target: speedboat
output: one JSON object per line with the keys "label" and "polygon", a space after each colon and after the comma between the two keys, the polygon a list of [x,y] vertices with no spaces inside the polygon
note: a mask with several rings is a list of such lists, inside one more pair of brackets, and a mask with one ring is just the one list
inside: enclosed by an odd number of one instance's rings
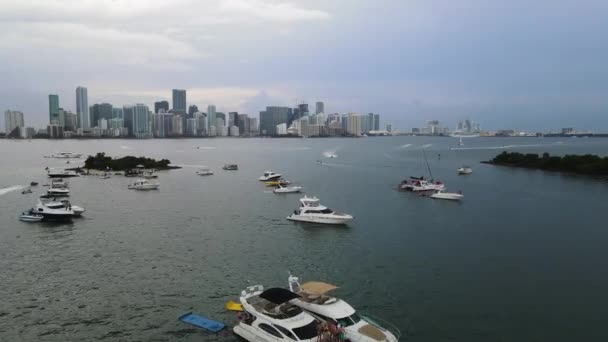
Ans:
{"label": "speedboat", "polygon": [[261,177],[258,178],[260,179],[258,180],[267,182],[265,181],[277,180],[281,178],[282,176],[283,175],[270,171],[265,171]]}
{"label": "speedboat", "polygon": [[435,199],[454,200],[460,200],[464,198],[464,196],[461,192],[455,193],[446,192],[445,190],[439,190],[430,196],[430,197]]}
{"label": "speedboat", "polygon": [[214,173],[213,171],[207,168],[203,168],[203,169],[198,170],[197,169],[196,174],[200,176],[204,176],[213,175]]}
{"label": "speedboat", "polygon": [[139,190],[156,190],[161,185],[157,183],[153,183],[145,179],[138,179],[133,183],[129,185],[128,184],[128,189]]}
{"label": "speedboat", "polygon": [[156,174],[152,171],[147,171],[143,173],[143,177],[147,179],[153,179],[158,178],[158,175]]}
{"label": "speedboat", "polygon": [[30,184],[30,186],[36,186],[40,183],[34,181],[33,180]]}
{"label": "speedboat", "polygon": [[233,329],[235,334],[250,342],[277,342],[296,341],[315,342],[319,341],[319,321],[311,315],[289,301],[298,297],[298,295],[286,289],[280,288],[270,288],[265,291],[262,285],[249,286],[241,292],[240,300],[243,310],[239,316],[240,321]]}
{"label": "speedboat", "polygon": [[336,212],[320,204],[318,197],[308,197],[306,196],[300,199],[301,206],[291,215],[287,218],[287,220],[327,224],[344,224],[353,219],[353,216],[346,214]]}
{"label": "speedboat", "polygon": [[437,191],[445,189],[445,185],[439,181],[428,181],[423,178],[425,177],[411,177],[410,176],[411,180],[406,180],[402,182],[399,186],[400,190],[412,191],[416,192],[421,191]]}
{"label": "speedboat", "polygon": [[105,173],[98,178],[102,179],[107,179],[111,178],[111,174],[107,172]]}
{"label": "speedboat", "polygon": [[457,169],[458,173],[458,174],[462,175],[471,174],[473,172],[471,167],[467,166],[463,166]]}
{"label": "speedboat", "polygon": [[69,152],[59,152],[52,155],[50,156],[53,158],[67,159],[72,158],[79,158],[83,155],[79,153]]}
{"label": "speedboat", "polygon": [[297,193],[301,191],[303,187],[299,186],[286,186],[278,185],[278,187],[272,192],[277,193]]}
{"label": "speedboat", "polygon": [[383,321],[384,327],[377,322],[381,319],[375,318],[373,319],[358,313],[353,307],[343,300],[326,294],[338,287],[323,282],[311,281],[300,285],[299,278],[290,274],[288,280],[289,290],[300,296],[291,300],[291,303],[301,308],[323,322],[335,325],[339,325],[343,330],[345,340],[353,342],[375,342],[379,341],[394,342],[398,341],[401,334],[399,330],[393,325],[387,322]]}
{"label": "speedboat", "polygon": [[32,190],[29,188],[28,188],[24,190],[20,193],[24,194],[28,194],[32,193]]}
{"label": "speedboat", "polygon": [[39,201],[35,209],[35,213],[44,217],[44,220],[48,220],[67,221],[71,220],[74,215],[74,211],[68,206],[61,202],[50,202],[44,203],[41,201]]}
{"label": "speedboat", "polygon": [[40,221],[45,217],[36,213],[35,213],[33,209],[29,209],[31,210],[24,212],[19,216],[19,220],[26,222],[38,222]]}
{"label": "speedboat", "polygon": [[222,169],[227,170],[238,170],[238,165],[236,164],[225,164],[222,168]]}
{"label": "speedboat", "polygon": [[49,178],[53,178],[74,177],[79,177],[79,175],[76,171],[72,170],[58,169],[48,169],[47,174]]}
{"label": "speedboat", "polygon": [[285,186],[291,183],[288,180],[280,179],[279,180],[267,181],[264,183],[268,186]]}
{"label": "speedboat", "polygon": [[72,205],[70,201],[66,199],[57,200],[56,196],[51,196],[47,195],[45,196],[41,196],[40,198],[40,202],[44,204],[56,203],[60,203],[73,211],[73,216],[76,217],[80,217],[86,210],[86,209],[80,206],[74,205]]}

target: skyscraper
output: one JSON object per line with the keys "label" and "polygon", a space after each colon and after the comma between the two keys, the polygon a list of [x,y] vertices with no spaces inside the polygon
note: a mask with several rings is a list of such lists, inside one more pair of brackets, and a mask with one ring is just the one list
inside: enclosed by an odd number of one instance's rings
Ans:
{"label": "skyscraper", "polygon": [[299,115],[299,117],[303,117],[304,116],[309,115],[309,113],[308,104],[304,103],[298,105]]}
{"label": "skyscraper", "polygon": [[237,126],[238,126],[238,112],[229,112],[228,115],[228,127]]}
{"label": "skyscraper", "polygon": [[276,130],[276,126],[283,123],[287,123],[289,117],[290,109],[289,107],[270,106],[264,111],[260,111],[260,127],[261,135],[270,136],[274,136],[277,134]]}
{"label": "skyscraper", "polygon": [[123,111],[124,123],[126,129],[127,127],[128,135],[133,135],[134,133],[134,106],[130,105],[127,105],[123,106]]}
{"label": "skyscraper", "polygon": [[324,103],[320,101],[319,100],[316,104],[315,108],[316,110],[316,114],[322,113],[326,112],[324,110]]}
{"label": "skyscraper", "polygon": [[76,102],[78,122],[77,125],[78,128],[86,129],[90,129],[90,121],[88,101],[88,97],[87,88],[80,86],[76,88]]}
{"label": "skyscraper", "polygon": [[151,131],[150,119],[149,110],[147,106],[143,104],[136,104],[133,108],[133,135],[138,138],[145,138],[150,137]]}
{"label": "skyscraper", "polygon": [[207,126],[210,131],[211,129],[211,127],[216,127],[216,107],[213,105],[208,105],[207,116],[208,121],[208,125]]}
{"label": "skyscraper", "polygon": [[238,117],[238,124],[240,135],[248,135],[250,131],[250,125],[249,127],[250,122],[247,114],[239,114]]}
{"label": "skyscraper", "polygon": [[112,118],[115,119],[124,119],[123,110],[123,108],[117,107],[113,107],[112,110]]}
{"label": "skyscraper", "polygon": [[199,111],[197,106],[195,105],[190,105],[188,108],[188,114],[189,118],[192,118],[194,114],[195,113]]}
{"label": "skyscraper", "polygon": [[104,119],[108,120],[112,119],[113,111],[113,107],[111,104],[107,103],[103,103],[99,105],[99,119]]}
{"label": "skyscraper", "polygon": [[178,114],[184,115],[187,113],[186,102],[186,90],[180,89],[173,89],[172,92],[172,99],[173,113]]}
{"label": "skyscraper", "polygon": [[48,96],[49,98],[49,122],[52,123],[58,123],[59,119],[59,99],[58,95],[54,95],[52,94]]}
{"label": "skyscraper", "polygon": [[355,136],[360,136],[361,134],[361,118],[358,114],[354,113],[349,113],[348,116],[347,126],[347,130],[348,134]]}
{"label": "skyscraper", "polygon": [[374,130],[379,131],[380,129],[380,115],[378,114],[374,114]]}
{"label": "skyscraper", "polygon": [[161,111],[159,110],[163,109],[163,112],[168,112],[169,110],[169,105],[168,101],[160,101],[154,103],[154,109],[155,113],[160,113]]}
{"label": "skyscraper", "polygon": [[5,133],[7,137],[17,128],[25,127],[24,126],[24,120],[23,113],[19,111],[15,111],[7,110],[5,112]]}

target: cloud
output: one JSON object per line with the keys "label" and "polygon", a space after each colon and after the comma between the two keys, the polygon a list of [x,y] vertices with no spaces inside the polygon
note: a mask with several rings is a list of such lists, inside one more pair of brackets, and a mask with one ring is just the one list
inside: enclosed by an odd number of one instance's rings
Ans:
{"label": "cloud", "polygon": [[329,13],[319,10],[305,9],[299,7],[292,3],[276,3],[259,0],[223,0],[220,5],[220,12],[229,14],[232,13],[244,14],[248,16],[264,20],[283,22],[307,21],[318,20],[325,20],[330,19]]}

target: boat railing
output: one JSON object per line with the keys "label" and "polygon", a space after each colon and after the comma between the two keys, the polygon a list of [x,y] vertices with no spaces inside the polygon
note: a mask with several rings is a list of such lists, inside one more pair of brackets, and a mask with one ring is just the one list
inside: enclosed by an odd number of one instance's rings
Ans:
{"label": "boat railing", "polygon": [[399,340],[402,334],[399,328],[395,325],[390,322],[383,319],[379,317],[364,312],[360,312],[360,316],[373,325],[382,330],[386,330],[390,332]]}

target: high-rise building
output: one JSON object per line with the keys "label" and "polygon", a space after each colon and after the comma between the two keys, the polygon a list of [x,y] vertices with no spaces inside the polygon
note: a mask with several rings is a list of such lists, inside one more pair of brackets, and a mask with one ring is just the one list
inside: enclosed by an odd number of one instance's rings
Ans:
{"label": "high-rise building", "polygon": [[234,125],[229,127],[229,135],[231,136],[238,137],[240,134],[238,126],[234,126]]}
{"label": "high-rise building", "polygon": [[194,117],[197,121],[197,135],[206,135],[207,133],[207,126],[206,115],[200,112],[194,113]]}
{"label": "high-rise building", "polygon": [[88,129],[90,128],[90,116],[89,112],[88,99],[87,88],[80,86],[76,88],[76,113],[78,118],[77,121],[77,128]]}
{"label": "high-rise building", "polygon": [[301,117],[309,115],[309,113],[308,104],[304,103],[298,105],[299,115],[299,117]]}
{"label": "high-rise building", "polygon": [[113,107],[111,104],[107,103],[103,103],[99,105],[99,118],[102,119],[108,120],[112,119],[113,115]]}
{"label": "high-rise building", "polygon": [[[168,112],[169,110],[169,105],[168,101],[160,101],[154,103],[154,109],[155,113]],[[161,110],[162,108],[162,112]]]}
{"label": "high-rise building", "polygon": [[347,130],[348,134],[355,136],[360,136],[362,131],[361,130],[361,117],[356,113],[349,113],[348,115]]}
{"label": "high-rise building", "polygon": [[22,112],[18,111],[5,110],[5,134],[8,138],[17,128],[19,131],[19,136],[21,136],[20,131],[23,126],[24,128],[24,117]]}
{"label": "high-rise building", "polygon": [[50,139],[60,139],[64,137],[64,134],[63,127],[58,124],[53,123],[47,126],[47,133]]}
{"label": "high-rise building", "polygon": [[273,136],[277,135],[276,127],[280,124],[289,122],[288,121],[290,111],[290,107],[268,106],[265,111],[260,111],[260,127],[261,135],[268,136]]}
{"label": "high-rise building", "polygon": [[392,124],[388,123],[387,125],[386,123],[386,130],[388,133],[392,133]]}
{"label": "high-rise building", "polygon": [[208,105],[207,114],[208,124],[207,126],[210,131],[211,127],[216,127],[216,107],[213,105]]}
{"label": "high-rise building", "polygon": [[58,123],[59,119],[59,97],[60,96],[51,94],[47,97],[49,97],[49,123]]}
{"label": "high-rise building", "polygon": [[64,132],[67,131],[74,132],[77,130],[78,120],[78,115],[69,111],[64,111],[63,115],[64,117]]}
{"label": "high-rise building", "polygon": [[112,119],[124,119],[123,108],[117,107],[113,107],[112,110]]}
{"label": "high-rise building", "polygon": [[348,131],[348,116],[347,114],[343,114],[341,118],[341,127],[344,133]]}
{"label": "high-rise building", "polygon": [[378,131],[380,130],[380,115],[378,114],[373,114],[373,122],[374,120],[373,130]]}
{"label": "high-rise building", "polygon": [[249,135],[254,136],[258,135],[259,133],[258,118],[250,117],[249,119],[248,117],[249,125]]}
{"label": "high-rise building", "polygon": [[127,105],[123,106],[123,112],[124,124],[125,128],[127,128],[128,135],[134,135],[134,106],[130,105]]}
{"label": "high-rise building", "polygon": [[180,89],[173,89],[172,92],[172,99],[173,113],[178,114],[184,115],[187,113],[186,108],[186,90]]}
{"label": "high-rise building", "polygon": [[133,108],[133,135],[138,138],[147,138],[151,136],[150,114],[147,106],[143,104],[136,104]]}
{"label": "high-rise building", "polygon": [[[226,121],[226,117],[225,113],[221,112],[216,112],[216,125],[217,127],[221,127],[225,126]],[[221,122],[221,124],[219,120],[223,120]]]}
{"label": "high-rise building", "polygon": [[196,136],[198,131],[197,124],[197,119],[193,118],[189,118],[188,120],[187,118],[187,124],[186,128],[185,135],[192,136]]}
{"label": "high-rise building", "polygon": [[198,112],[199,111],[197,106],[195,105],[190,105],[188,108],[188,117],[191,118],[193,117],[194,113]]}
{"label": "high-rise building", "polygon": [[324,107],[324,102],[318,101],[317,103],[316,101],[315,110],[316,114],[324,113],[325,112]]}
{"label": "high-rise building", "polygon": [[174,114],[172,118],[172,127],[171,136],[182,136],[183,134],[184,129],[183,124],[183,116],[178,114]]}
{"label": "high-rise building", "polygon": [[234,126],[238,126],[238,112],[229,112],[228,115],[228,126],[230,127]]}
{"label": "high-rise building", "polygon": [[250,131],[249,124],[249,119],[247,114],[239,114],[238,117],[238,124],[240,135],[248,135]]}

